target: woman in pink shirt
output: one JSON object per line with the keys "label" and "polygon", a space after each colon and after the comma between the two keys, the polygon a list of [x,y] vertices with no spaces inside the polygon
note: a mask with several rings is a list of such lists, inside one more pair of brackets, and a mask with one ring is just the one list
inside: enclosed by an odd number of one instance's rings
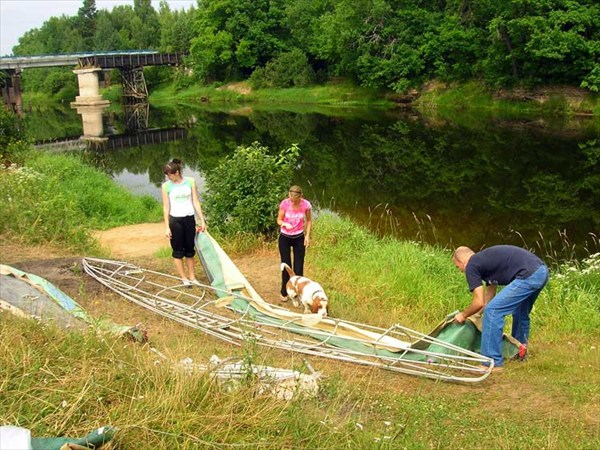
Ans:
{"label": "woman in pink shirt", "polygon": [[[302,189],[298,186],[291,186],[288,192],[288,197],[280,203],[278,212],[277,223],[280,227],[280,233],[278,243],[281,261],[288,264],[293,270],[296,275],[303,275],[303,270],[305,251],[309,244],[312,219],[311,216],[311,206],[310,202],[303,198]],[[286,270],[282,271],[281,300],[287,301],[286,283],[290,279]],[[293,248],[293,265],[291,255]]]}

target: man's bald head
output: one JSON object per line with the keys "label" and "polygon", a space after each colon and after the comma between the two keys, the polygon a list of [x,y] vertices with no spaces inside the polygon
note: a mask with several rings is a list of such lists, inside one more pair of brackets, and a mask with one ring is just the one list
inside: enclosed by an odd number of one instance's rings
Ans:
{"label": "man's bald head", "polygon": [[457,268],[464,272],[466,266],[469,260],[474,253],[472,249],[466,246],[460,246],[454,251],[453,256],[453,261]]}

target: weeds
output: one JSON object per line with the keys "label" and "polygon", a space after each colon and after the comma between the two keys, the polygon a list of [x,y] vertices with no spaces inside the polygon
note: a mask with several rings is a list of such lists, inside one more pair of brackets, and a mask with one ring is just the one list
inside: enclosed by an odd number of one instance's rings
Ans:
{"label": "weeds", "polygon": [[40,243],[55,243],[74,249],[97,249],[91,235],[91,229],[104,229],[120,225],[160,220],[160,204],[150,197],[136,197],[123,188],[116,185],[104,174],[83,164],[77,156],[50,154],[33,151],[28,155],[26,165],[22,166],[13,165],[8,168],[0,167],[0,201],[3,205],[3,213],[0,217],[0,233],[31,244]]}

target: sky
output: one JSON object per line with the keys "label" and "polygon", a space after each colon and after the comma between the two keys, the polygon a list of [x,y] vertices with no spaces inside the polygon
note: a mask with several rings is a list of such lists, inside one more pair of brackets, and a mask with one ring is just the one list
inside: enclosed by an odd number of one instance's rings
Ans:
{"label": "sky", "polygon": [[[70,16],[76,15],[84,0],[0,0],[0,55],[11,55],[12,47],[18,43],[18,39],[27,31],[34,28],[40,28],[51,16],[60,16],[64,14]],[[127,4],[133,6],[133,0],[96,0],[96,8],[112,10],[113,6]],[[186,9],[195,4],[197,0],[166,0],[172,9]],[[152,0],[153,7],[158,11],[160,0]]]}

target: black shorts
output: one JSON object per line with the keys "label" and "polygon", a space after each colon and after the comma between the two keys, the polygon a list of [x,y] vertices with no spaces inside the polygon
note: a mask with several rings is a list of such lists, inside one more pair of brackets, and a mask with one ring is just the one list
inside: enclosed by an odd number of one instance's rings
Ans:
{"label": "black shorts", "polygon": [[195,218],[192,214],[191,216],[177,217],[169,216],[169,227],[171,231],[171,237],[172,257],[178,259],[185,257],[192,258],[195,254],[195,243],[196,227]]}

